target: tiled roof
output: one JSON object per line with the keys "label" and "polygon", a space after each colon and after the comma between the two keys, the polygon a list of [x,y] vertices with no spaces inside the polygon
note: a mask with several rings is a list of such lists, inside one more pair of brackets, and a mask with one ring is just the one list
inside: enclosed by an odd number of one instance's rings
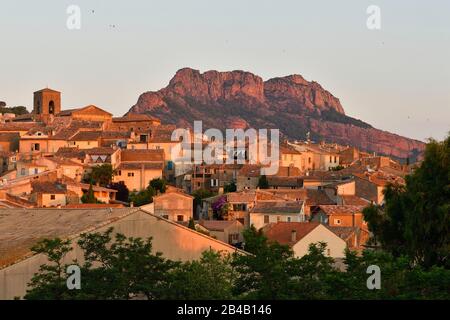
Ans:
{"label": "tiled roof", "polygon": [[99,139],[102,133],[103,132],[97,131],[81,131],[69,139],[69,141],[94,141]]}
{"label": "tiled roof", "polygon": [[364,207],[365,206],[347,205],[320,205],[320,209],[326,213],[324,214],[331,215],[344,215],[348,214],[350,215],[354,214],[361,213]]}
{"label": "tiled roof", "polygon": [[256,200],[256,193],[255,191],[251,191],[243,190],[245,191],[228,193],[226,194],[227,198],[227,202],[232,203],[248,203],[252,202]]}
{"label": "tiled roof", "polygon": [[355,227],[349,227],[333,226],[323,225],[342,239],[344,240],[348,240],[357,230],[357,228]]}
{"label": "tiled roof", "polygon": [[52,140],[68,140],[75,135],[76,135],[79,129],[75,128],[64,128],[60,130],[59,130],[56,134],[49,138]]}
{"label": "tiled roof", "polygon": [[84,159],[86,155],[86,150],[84,149],[73,148],[67,147],[61,147],[63,148],[59,148],[57,152],[56,151],[55,156],[59,157],[70,158]]}
{"label": "tiled roof", "polygon": [[160,161],[160,162],[164,161],[164,150],[160,149],[139,149],[135,150],[129,149],[124,149],[126,150],[122,150],[121,157],[122,162],[153,162]]}
{"label": "tiled roof", "polygon": [[31,192],[50,194],[65,194],[67,191],[67,187],[66,185],[48,181],[44,181],[46,182],[34,182],[32,183],[32,187],[33,191]]}
{"label": "tiled roof", "polygon": [[143,168],[146,170],[163,170],[164,166],[162,162],[146,163],[139,163],[133,162],[135,163],[130,162],[124,163],[126,162],[123,162],[119,165],[118,170],[139,170]]}
{"label": "tiled roof", "polygon": [[359,197],[355,195],[341,195],[340,198],[341,198],[344,205],[350,205],[363,206],[367,206],[371,202],[367,200]]}
{"label": "tiled roof", "polygon": [[251,211],[253,213],[272,213],[297,214],[301,212],[303,201],[272,201],[258,201]]}
{"label": "tiled roof", "polygon": [[17,132],[28,131],[32,128],[38,126],[35,122],[7,122],[5,123],[0,123],[0,131],[13,131]]}
{"label": "tiled roof", "polygon": [[4,267],[28,256],[31,255],[31,247],[38,241],[44,238],[56,238],[54,237],[67,238],[80,234],[88,230],[92,230],[126,216],[138,210],[137,208],[125,208],[109,209],[111,208],[99,209],[0,209],[0,268]]}
{"label": "tiled roof", "polygon": [[65,157],[61,157],[55,156],[56,157],[52,157],[46,158],[49,160],[59,165],[74,166],[82,166],[81,164],[74,161],[69,158]]}
{"label": "tiled roof", "polygon": [[261,170],[261,166],[259,165],[245,165],[238,171],[239,176],[250,177],[259,177],[260,175]]}
{"label": "tiled roof", "polygon": [[96,147],[98,148],[84,149],[80,149],[83,150],[86,154],[91,155],[111,155],[118,151],[118,149],[116,149],[109,147]]}
{"label": "tiled roof", "polygon": [[200,220],[199,224],[210,231],[223,231],[229,227],[234,225],[235,223],[242,224],[238,221],[236,220],[231,221],[219,220]]}
{"label": "tiled roof", "polygon": [[113,118],[113,122],[127,122],[146,121],[161,121],[157,118],[146,114],[141,114],[129,113],[122,117],[115,117]]}
{"label": "tiled roof", "polygon": [[4,133],[0,133],[0,141],[5,142],[13,142],[14,140],[18,140],[20,137],[19,133],[17,132],[2,132]]}
{"label": "tiled roof", "polygon": [[302,178],[294,177],[286,177],[272,176],[268,176],[267,178],[269,186],[284,187],[302,187],[303,185],[303,180]]}
{"label": "tiled roof", "polygon": [[[281,244],[288,245],[293,245],[302,239],[321,224],[313,222],[277,222],[279,223],[268,224],[263,230],[265,236],[271,241],[275,241]],[[292,241],[292,232],[295,231],[296,235],[295,241]]]}
{"label": "tiled roof", "polygon": [[125,139],[130,138],[130,132],[114,131],[102,131],[101,134],[101,138],[104,139]]}
{"label": "tiled roof", "polygon": [[49,88],[46,88],[39,90],[33,93],[48,92],[60,93],[60,92]]}
{"label": "tiled roof", "polygon": [[124,208],[124,205],[122,204],[117,203],[115,204],[98,203],[92,204],[86,203],[83,203],[79,204],[69,204],[63,207],[65,209],[93,209],[112,208]]}

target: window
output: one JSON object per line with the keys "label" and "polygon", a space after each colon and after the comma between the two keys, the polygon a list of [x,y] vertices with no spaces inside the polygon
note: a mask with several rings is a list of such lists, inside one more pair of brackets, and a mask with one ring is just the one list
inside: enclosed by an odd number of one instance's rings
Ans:
{"label": "window", "polygon": [[40,145],[41,144],[37,143],[33,145],[34,149],[33,147],[33,151],[39,151],[40,149]]}
{"label": "window", "polygon": [[21,168],[21,175],[24,176],[26,174],[25,169],[26,168]]}
{"label": "window", "polygon": [[52,99],[49,103],[49,114],[54,114],[55,110],[55,105],[53,100]]}
{"label": "window", "polygon": [[291,222],[291,217],[287,217],[287,222]]}
{"label": "window", "polygon": [[339,219],[334,219],[334,224],[336,225],[340,225],[341,224],[341,220]]}
{"label": "window", "polygon": [[311,161],[311,157],[308,158],[308,162],[310,165]]}
{"label": "window", "polygon": [[87,141],[87,145],[90,145],[90,141]]}
{"label": "window", "polygon": [[134,172],[129,172],[128,175],[128,177],[134,177]]}
{"label": "window", "polygon": [[39,173],[39,169],[38,168],[34,168],[34,174],[38,174]]}
{"label": "window", "polygon": [[219,180],[217,179],[211,179],[211,187],[218,187],[219,185]]}
{"label": "window", "polygon": [[338,157],[334,156],[334,163],[337,163],[337,158]]}
{"label": "window", "polygon": [[121,176],[121,170],[119,170],[118,173],[119,176]]}
{"label": "window", "polygon": [[53,193],[51,196],[50,194],[50,199],[53,200],[57,199],[56,198],[56,197]]}
{"label": "window", "polygon": [[168,219],[170,217],[168,215],[164,215],[162,216],[164,219]]}
{"label": "window", "polygon": [[269,223],[269,215],[264,215],[264,223],[267,224]]}
{"label": "window", "polygon": [[177,215],[177,221],[180,222],[184,221],[184,216],[182,215]]}
{"label": "window", "polygon": [[280,222],[281,222],[281,216],[277,216],[277,223]]}
{"label": "window", "polygon": [[330,256],[331,254],[331,253],[330,249],[327,249],[327,255]]}

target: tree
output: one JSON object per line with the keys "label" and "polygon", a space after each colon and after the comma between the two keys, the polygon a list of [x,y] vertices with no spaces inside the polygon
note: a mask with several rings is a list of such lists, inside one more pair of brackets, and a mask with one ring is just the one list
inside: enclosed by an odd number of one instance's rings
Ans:
{"label": "tree", "polygon": [[195,222],[193,218],[191,218],[189,219],[188,228],[189,228],[193,230],[196,230],[195,226]]}
{"label": "tree", "polygon": [[142,206],[153,202],[153,196],[155,195],[155,191],[150,185],[145,189],[136,193],[131,193],[129,197],[129,201],[131,204],[131,202],[136,206]]}
{"label": "tree", "polygon": [[82,203],[86,203],[91,204],[99,203],[98,199],[96,198],[94,194],[92,182],[91,182],[87,193],[83,194],[83,195],[81,198]]}
{"label": "tree", "polygon": [[124,202],[128,202],[129,200],[129,190],[123,181],[121,181],[119,182],[111,184],[106,187],[119,191],[116,194],[116,200],[118,200]]}
{"label": "tree", "polygon": [[232,289],[234,274],[230,264],[230,256],[210,250],[203,253],[200,260],[187,262],[181,264],[171,272],[169,274],[169,285],[166,291],[165,299],[187,300],[223,300],[232,298]]}
{"label": "tree", "polygon": [[97,184],[97,183],[102,186],[106,186],[110,184],[112,180],[115,173],[115,171],[112,166],[111,164],[101,164],[103,165],[93,167],[88,179],[94,183]]}
{"label": "tree", "polygon": [[439,142],[432,140],[427,144],[423,162],[413,173],[405,178],[406,182],[405,186],[390,185],[384,190],[385,208],[371,206],[363,212],[370,229],[385,250],[397,257],[403,254],[408,255],[412,264],[418,263],[428,268],[435,265],[450,268],[450,216],[450,135],[445,141]]}
{"label": "tree", "polygon": [[60,300],[68,298],[69,293],[67,289],[66,282],[65,266],[62,262],[67,253],[71,251],[70,241],[66,240],[57,239],[45,239],[39,242],[30,249],[36,254],[43,254],[46,256],[49,263],[40,266],[39,270],[40,271],[33,276],[29,285],[30,288],[25,296],[25,299],[54,300]]}
{"label": "tree", "polygon": [[[3,102],[0,102],[0,113],[12,113],[16,115],[22,115],[27,114],[29,113],[25,106],[6,107],[6,103]],[[1,104],[3,103],[3,105]]]}
{"label": "tree", "polygon": [[65,271],[67,266],[62,263],[64,256],[72,250],[69,241],[63,241],[59,239],[42,241],[34,249],[34,253],[44,253],[52,265],[42,265],[40,270],[33,278],[30,284],[30,288],[24,298],[29,299],[51,299],[55,300],[64,299],[129,299],[139,295],[151,299],[160,299],[167,290],[167,276],[169,271],[178,264],[161,257],[161,253],[153,253],[152,246],[152,239],[128,238],[121,234],[112,235],[114,229],[110,228],[104,233],[82,234],[78,244],[83,251],[84,263],[80,266],[82,278],[82,290],[68,290],[66,285],[67,277]]}
{"label": "tree", "polygon": [[266,175],[263,175],[259,177],[258,186],[261,189],[268,189],[269,187],[269,185]]}
{"label": "tree", "polygon": [[237,273],[237,277],[233,289],[233,293],[238,297],[244,299],[279,299],[288,298],[289,292],[289,287],[293,287],[290,271],[290,263],[293,256],[292,250],[287,246],[268,242],[265,236],[253,227],[244,232],[245,245],[245,249],[253,253],[252,255],[240,255],[236,254],[232,262],[233,267]]}
{"label": "tree", "polygon": [[236,192],[237,188],[237,187],[234,181],[224,186],[224,193]]}
{"label": "tree", "polygon": [[157,178],[150,181],[149,186],[153,188],[157,193],[165,193],[166,189],[167,189],[166,182],[164,179]]}

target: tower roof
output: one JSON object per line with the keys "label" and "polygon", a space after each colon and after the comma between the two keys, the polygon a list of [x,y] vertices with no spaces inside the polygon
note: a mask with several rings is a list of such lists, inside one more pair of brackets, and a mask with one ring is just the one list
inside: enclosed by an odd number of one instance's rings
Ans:
{"label": "tower roof", "polygon": [[46,88],[39,90],[33,93],[48,92],[53,92],[60,93],[60,92],[49,88]]}

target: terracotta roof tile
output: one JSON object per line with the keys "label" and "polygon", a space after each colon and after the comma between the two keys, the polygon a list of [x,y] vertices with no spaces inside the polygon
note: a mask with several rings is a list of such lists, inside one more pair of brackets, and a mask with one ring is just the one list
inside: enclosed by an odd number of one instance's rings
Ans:
{"label": "terracotta roof tile", "polygon": [[[263,231],[268,240],[278,242],[278,243],[292,246],[299,241],[320,225],[319,223],[311,222],[281,222],[277,223],[270,224],[264,227]],[[296,241],[292,241],[292,232],[295,231],[296,235]]]}

